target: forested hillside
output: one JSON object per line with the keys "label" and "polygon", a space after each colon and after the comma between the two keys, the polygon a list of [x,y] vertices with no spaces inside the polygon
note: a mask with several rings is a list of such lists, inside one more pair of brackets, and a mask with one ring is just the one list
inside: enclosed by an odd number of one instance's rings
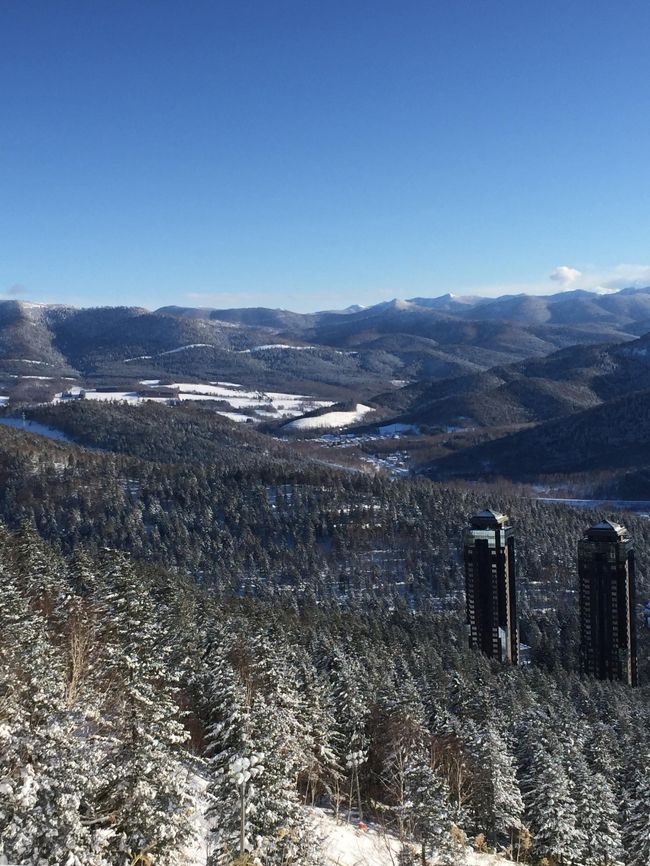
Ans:
{"label": "forested hillside", "polygon": [[[442,863],[463,863],[466,840],[483,849],[497,847],[519,861],[606,864],[622,860],[631,866],[647,864],[649,785],[648,690],[582,680],[565,666],[564,649],[547,645],[545,669],[496,667],[468,650],[457,613],[439,612],[424,598],[414,606],[397,599],[334,600],[307,589],[286,595],[269,586],[242,597],[207,590],[179,575],[105,551],[96,561],[80,551],[67,563],[26,529],[16,537],[1,532],[0,655],[3,695],[0,711],[0,854],[7,862],[104,866],[128,863],[183,864],[197,826],[197,776],[208,784],[209,864],[230,864],[239,850],[241,790],[246,801],[245,838],[250,855],[268,864],[315,864],[321,859],[304,805],[325,802],[345,814],[378,818],[404,841],[403,861],[436,856]],[[253,781],[238,775],[253,762]]]}
{"label": "forested hillside", "polygon": [[[63,406],[41,415],[96,448],[87,449],[0,427],[0,515],[12,528],[28,521],[65,553],[72,553],[80,544],[97,551],[108,545],[140,558],[183,569],[203,582],[238,589],[246,585],[331,586],[375,594],[393,591],[430,593],[449,604],[461,597],[462,579],[459,549],[462,530],[470,514],[487,504],[510,513],[516,527],[522,592],[542,607],[559,594],[575,609],[575,554],[577,542],[590,520],[606,515],[539,503],[494,487],[485,490],[437,485],[423,478],[405,479],[340,470],[291,455],[290,447],[224,422],[224,436],[211,424],[212,412],[172,412],[164,407],[94,406]],[[637,544],[641,592],[647,594],[650,553],[647,521],[631,515],[626,518]]]}
{"label": "forested hillside", "polygon": [[591,478],[592,489],[604,491],[603,495],[642,499],[650,496],[650,461],[648,457],[648,438],[650,427],[650,390],[619,398],[561,419],[556,419],[468,449],[462,453],[434,461],[428,471],[436,478],[498,476],[515,480],[544,481],[547,476],[563,477],[569,482],[575,478]]}

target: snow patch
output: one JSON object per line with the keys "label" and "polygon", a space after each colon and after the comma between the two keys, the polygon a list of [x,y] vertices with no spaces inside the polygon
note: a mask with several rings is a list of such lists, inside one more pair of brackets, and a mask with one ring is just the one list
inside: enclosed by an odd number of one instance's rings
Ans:
{"label": "snow patch", "polygon": [[8,358],[4,360],[7,362],[16,362],[36,365],[53,366],[50,363],[38,360],[26,359]]}
{"label": "snow patch", "polygon": [[[333,866],[397,866],[402,845],[398,837],[377,824],[370,822],[366,824],[347,822],[340,817],[338,821],[332,813],[320,808],[308,809],[314,835],[322,851],[324,860]],[[513,862],[500,855],[476,852],[471,846],[466,846],[465,851],[468,866],[505,866]],[[419,851],[414,847],[414,856],[419,861]],[[437,862],[435,857],[431,862]]]}
{"label": "snow patch", "polygon": [[131,358],[124,359],[124,363],[128,363],[139,360],[147,360],[172,354],[187,350],[206,347],[209,348],[217,348],[212,344],[199,343],[195,344],[191,344],[160,352],[153,355],[148,355],[138,356]]}
{"label": "snow patch", "polygon": [[309,810],[314,830],[314,834],[318,841],[325,859],[336,866],[396,866],[401,845],[398,838],[373,825],[364,830],[354,824],[335,819],[333,815],[321,809],[314,808]]}
{"label": "snow patch", "polygon": [[192,773],[190,780],[190,786],[193,798],[193,802],[191,819],[194,827],[195,837],[192,843],[186,847],[183,853],[187,866],[207,866],[211,851],[211,825],[206,816],[206,812],[209,804],[207,789],[208,789],[208,781],[196,773]]}
{"label": "snow patch", "polygon": [[312,350],[316,349],[318,347],[310,346],[298,346],[286,344],[265,344],[243,350],[241,350],[237,353],[244,354],[248,354],[272,350],[293,350],[297,351]]}
{"label": "snow patch", "polygon": [[321,415],[295,419],[284,426],[286,429],[309,430],[327,428],[337,428],[351,425],[359,421],[367,414],[376,410],[362,404],[356,404],[355,410],[349,411],[333,411]]}

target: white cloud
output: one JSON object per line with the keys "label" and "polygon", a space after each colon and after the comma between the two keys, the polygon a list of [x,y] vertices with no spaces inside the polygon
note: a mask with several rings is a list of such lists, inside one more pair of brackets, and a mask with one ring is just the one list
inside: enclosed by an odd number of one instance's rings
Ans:
{"label": "white cloud", "polygon": [[550,279],[560,283],[563,287],[568,288],[572,286],[583,275],[581,271],[575,268],[564,265],[556,268],[554,270],[550,275]]}
{"label": "white cloud", "polygon": [[550,278],[561,283],[565,289],[582,289],[601,293],[614,292],[630,287],[638,288],[650,286],[650,265],[620,264],[609,268],[603,269],[591,267],[585,267],[582,272],[564,265],[554,270]]}

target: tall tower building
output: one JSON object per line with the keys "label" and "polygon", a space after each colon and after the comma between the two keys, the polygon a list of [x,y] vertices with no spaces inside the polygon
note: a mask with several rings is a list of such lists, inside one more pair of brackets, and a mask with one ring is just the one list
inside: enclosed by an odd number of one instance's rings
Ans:
{"label": "tall tower building", "polygon": [[635,615],[635,566],[633,545],[625,527],[609,521],[603,521],[591,527],[578,544],[578,565],[581,619],[581,663],[583,672],[604,680],[620,680],[634,686],[637,682],[636,632]]}
{"label": "tall tower building", "polygon": [[516,601],[514,533],[507,516],[490,510],[484,510],[472,517],[470,525],[464,532],[464,557],[466,581],[466,599],[467,619],[470,647],[479,649],[488,656],[503,662],[517,664],[519,659],[519,640]]}

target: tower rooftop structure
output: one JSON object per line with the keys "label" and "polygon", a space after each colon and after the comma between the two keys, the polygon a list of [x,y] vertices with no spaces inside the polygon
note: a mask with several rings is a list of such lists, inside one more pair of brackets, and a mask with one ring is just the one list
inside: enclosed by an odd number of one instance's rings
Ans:
{"label": "tower rooftop structure", "polygon": [[502,513],[489,509],[484,509],[471,517],[471,524],[472,528],[481,529],[498,529],[507,526],[509,522],[508,516]]}
{"label": "tower rooftop structure", "polygon": [[625,526],[608,520],[604,520],[595,524],[586,531],[585,538],[592,541],[624,541],[629,540],[629,535]]}

